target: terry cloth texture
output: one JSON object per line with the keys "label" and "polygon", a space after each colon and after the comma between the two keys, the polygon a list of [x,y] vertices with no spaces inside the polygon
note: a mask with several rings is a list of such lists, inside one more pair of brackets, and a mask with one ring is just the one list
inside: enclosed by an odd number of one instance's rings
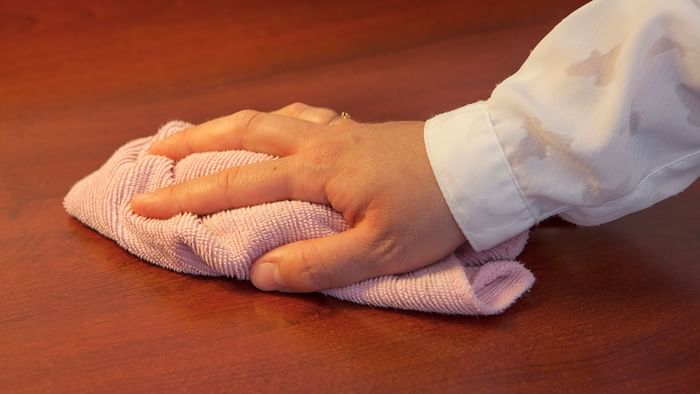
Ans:
{"label": "terry cloth texture", "polygon": [[[102,167],[74,185],[64,200],[64,206],[68,213],[139,257],[165,268],[194,275],[223,276],[248,280],[250,266],[259,256],[281,245],[299,240],[327,236],[349,228],[342,215],[327,206],[299,201],[283,201],[229,210],[205,216],[183,213],[166,220],[149,219],[135,214],[130,208],[130,201],[133,196],[222,170],[226,168],[276,158],[265,154],[242,151],[195,153],[177,162],[165,157],[148,154],[147,149],[151,144],[191,125],[180,121],[172,121],[162,127],[155,136],[132,141],[119,148]],[[489,250],[477,253],[466,244],[447,257],[425,268],[404,274],[376,277],[346,287],[322,291],[327,295],[365,305],[450,314],[487,315],[500,313],[532,286],[535,277],[514,259],[523,249],[528,235],[524,233]]]}

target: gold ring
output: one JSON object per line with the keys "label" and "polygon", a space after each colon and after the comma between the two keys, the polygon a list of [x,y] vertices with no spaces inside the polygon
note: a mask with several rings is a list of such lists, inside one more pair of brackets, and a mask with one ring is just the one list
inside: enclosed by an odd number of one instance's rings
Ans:
{"label": "gold ring", "polygon": [[351,119],[350,113],[342,111],[337,117],[336,117],[329,122],[329,125],[333,125],[334,124],[338,121],[340,120],[344,120]]}

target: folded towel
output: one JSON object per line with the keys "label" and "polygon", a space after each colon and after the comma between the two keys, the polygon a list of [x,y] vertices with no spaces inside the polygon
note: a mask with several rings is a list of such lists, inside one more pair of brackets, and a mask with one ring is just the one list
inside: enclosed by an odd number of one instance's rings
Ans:
{"label": "folded towel", "polygon": [[[125,249],[149,262],[178,272],[199,275],[232,277],[247,281],[251,265],[259,256],[281,245],[299,240],[327,236],[349,228],[341,214],[324,205],[298,201],[283,201],[229,210],[201,217],[188,213],[179,214],[167,220],[150,219],[135,214],[129,207],[132,196],[209,174],[234,166],[275,159],[269,155],[244,151],[207,152],[193,154],[177,162],[165,157],[148,154],[147,149],[151,144],[191,125],[180,121],[172,121],[161,128],[155,136],[134,140],[119,148],[102,167],[74,185],[64,200],[64,206],[68,213],[105,236],[114,240]],[[528,235],[524,233],[487,251],[476,252],[466,244],[445,258],[425,268],[404,274],[377,277],[341,288],[326,290],[322,293],[348,301],[376,306],[450,314],[487,315],[500,313],[533,285],[534,277],[526,268],[513,260],[523,249]]]}

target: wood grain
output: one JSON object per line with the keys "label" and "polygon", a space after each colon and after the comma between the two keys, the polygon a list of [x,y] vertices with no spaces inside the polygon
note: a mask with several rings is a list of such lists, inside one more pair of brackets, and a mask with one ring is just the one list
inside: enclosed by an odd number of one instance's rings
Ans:
{"label": "wood grain", "polygon": [[244,108],[268,110],[297,100],[344,110],[361,120],[419,119],[487,97],[493,86],[518,68],[537,40],[584,0],[484,1],[227,2],[223,1],[47,1],[0,2],[0,251],[0,392],[188,391],[287,392],[548,392],[695,391],[700,383],[700,185],[643,212],[594,228],[578,228],[553,219],[536,228],[522,259],[538,278],[535,288],[501,317],[459,318],[367,308],[317,295],[265,294],[243,282],[182,276],[145,263],[66,215],[60,203],[71,184],[99,166],[119,144],[154,131],[173,117],[196,122]]}

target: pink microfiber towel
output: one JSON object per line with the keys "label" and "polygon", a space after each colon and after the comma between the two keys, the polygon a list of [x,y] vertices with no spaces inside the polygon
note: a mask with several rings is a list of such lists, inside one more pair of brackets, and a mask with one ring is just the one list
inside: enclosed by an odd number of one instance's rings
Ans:
{"label": "pink microfiber towel", "polygon": [[[130,208],[130,199],[135,195],[213,173],[234,166],[274,159],[268,155],[244,151],[209,152],[193,154],[177,162],[167,158],[148,154],[147,149],[151,144],[191,125],[184,122],[174,121],[167,124],[153,137],[137,139],[119,148],[102,167],[73,186],[63,202],[69,214],[117,243],[130,252],[154,264],[179,272],[199,275],[232,277],[243,280],[248,279],[250,266],[259,256],[278,246],[299,240],[327,236],[349,228],[342,215],[327,206],[299,201],[283,201],[229,210],[201,217],[188,213],[180,214],[164,221],[137,216]],[[500,313],[532,286],[535,277],[525,268],[513,259],[523,250],[527,237],[525,233],[487,251],[475,252],[466,244],[445,258],[425,268],[404,274],[378,277],[341,288],[327,290],[322,293],[348,301],[376,306],[450,314],[487,315]]]}

